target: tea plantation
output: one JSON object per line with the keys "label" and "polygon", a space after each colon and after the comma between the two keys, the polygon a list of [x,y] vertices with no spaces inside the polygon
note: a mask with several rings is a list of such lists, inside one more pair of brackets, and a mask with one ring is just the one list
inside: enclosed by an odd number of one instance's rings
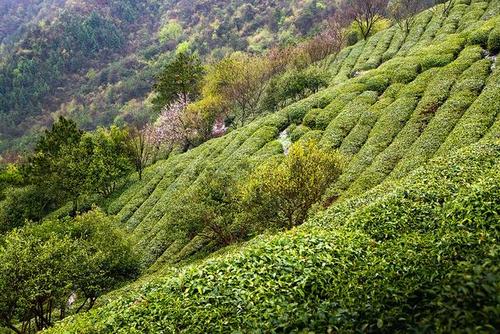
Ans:
{"label": "tea plantation", "polygon": [[[500,49],[500,1],[458,0],[446,17],[437,9],[420,13],[407,37],[397,26],[393,26],[326,59],[321,65],[332,77],[330,86],[307,98],[184,153],[159,162],[147,169],[141,181],[131,178],[128,187],[106,205],[108,213],[115,215],[133,236],[144,266],[150,274],[128,288],[115,292],[109,303],[85,314],[67,319],[48,332],[53,333],[205,333],[228,332],[242,333],[427,332],[496,332],[500,327],[500,224],[500,70],[495,56]],[[290,231],[256,237],[247,243],[230,247],[218,255],[202,260],[214,249],[211,241],[200,235],[187,236],[176,216],[196,186],[215,170],[224,169],[241,176],[270,159],[282,159],[284,134],[293,142],[317,139],[322,147],[340,150],[347,160],[344,172],[325,194],[334,202],[327,210],[311,216],[307,223]]]}

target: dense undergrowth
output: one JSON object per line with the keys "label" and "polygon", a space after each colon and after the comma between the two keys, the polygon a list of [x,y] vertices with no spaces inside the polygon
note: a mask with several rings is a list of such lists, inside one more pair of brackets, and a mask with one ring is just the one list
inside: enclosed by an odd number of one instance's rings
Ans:
{"label": "dense undergrowth", "polygon": [[[130,178],[128,186],[103,206],[130,231],[148,273],[157,273],[126,290],[115,292],[109,304],[64,322],[50,331],[63,333],[206,332],[452,332],[493,332],[500,326],[498,252],[500,167],[500,72],[495,56],[500,46],[500,3],[496,1],[457,0],[447,16],[430,10],[421,13],[407,36],[395,25],[330,57],[323,64],[332,76],[331,85],[318,93],[191,150],[159,162],[147,169],[141,181]],[[316,139],[324,147],[338,149],[347,159],[347,167],[324,197],[331,205],[326,211],[314,214],[304,226],[271,236],[259,236],[242,246],[233,246],[222,255],[184,267],[185,261],[203,258],[218,247],[201,234],[188,233],[177,213],[188,201],[199,184],[216,170],[229,171],[238,178],[268,160],[283,158],[283,137],[294,142]]]}

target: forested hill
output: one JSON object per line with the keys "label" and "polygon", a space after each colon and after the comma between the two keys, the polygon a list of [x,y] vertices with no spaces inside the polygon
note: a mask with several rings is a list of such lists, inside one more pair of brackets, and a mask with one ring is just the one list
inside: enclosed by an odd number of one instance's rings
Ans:
{"label": "forested hill", "polygon": [[99,125],[121,124],[146,113],[142,102],[150,91],[154,75],[172,58],[173,51],[178,48],[195,50],[204,58],[218,58],[232,51],[241,50],[259,53],[275,43],[289,43],[311,33],[331,12],[331,4],[319,1],[270,1],[266,0],[240,1],[138,0],[88,0],[80,1],[50,0],[0,0],[0,151],[29,147],[40,128],[49,126],[58,115],[70,116],[83,128],[92,129]]}

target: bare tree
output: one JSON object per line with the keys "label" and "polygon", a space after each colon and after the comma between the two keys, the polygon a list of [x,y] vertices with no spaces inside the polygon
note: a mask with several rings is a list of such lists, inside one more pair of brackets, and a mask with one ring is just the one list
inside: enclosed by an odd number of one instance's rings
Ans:
{"label": "bare tree", "polygon": [[407,34],[409,33],[416,20],[416,14],[426,8],[426,4],[425,1],[419,0],[394,0],[389,3],[388,12],[392,20]]}
{"label": "bare tree", "polygon": [[344,15],[352,21],[354,21],[358,27],[364,39],[367,39],[372,31],[375,23],[382,18],[386,11],[388,0],[344,0],[341,5],[340,9]]}
{"label": "bare tree", "polygon": [[148,139],[149,135],[149,129],[146,125],[141,127],[134,127],[130,129],[127,140],[127,144],[129,152],[130,157],[139,176],[139,179],[142,180],[143,171],[148,164],[151,160],[154,154],[154,147]]}
{"label": "bare tree", "polygon": [[443,17],[444,17],[448,16],[452,8],[454,7],[456,0],[429,0],[430,4],[428,5],[432,6],[430,10],[436,13],[440,10]]}

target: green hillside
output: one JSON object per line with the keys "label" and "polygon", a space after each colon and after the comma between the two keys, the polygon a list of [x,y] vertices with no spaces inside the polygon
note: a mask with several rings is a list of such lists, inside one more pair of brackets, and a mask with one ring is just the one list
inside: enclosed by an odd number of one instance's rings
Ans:
{"label": "green hillside", "polygon": [[[83,230],[87,220],[97,220],[94,238],[111,250],[115,246],[122,253],[104,269],[119,271],[122,259],[137,253],[142,276],[98,299],[94,309],[71,316],[48,329],[47,333],[352,333],[356,332],[405,333],[496,332],[500,326],[500,244],[500,69],[496,55],[500,49],[500,0],[456,0],[445,16],[438,6],[419,13],[408,35],[395,24],[313,65],[330,75],[330,84],[319,92],[217,137],[182,153],[175,153],[147,168],[141,178],[133,174],[122,187],[98,204],[110,217],[95,211],[75,219]],[[313,143],[328,152],[340,152],[343,157],[343,172],[323,195],[322,200],[310,210],[306,223],[286,231],[266,222],[228,247],[211,238],[203,221],[191,224],[205,209],[199,190],[216,183],[218,200],[227,205],[226,180],[248,181],[255,171],[273,161],[285,161],[292,143]],[[120,227],[112,235],[128,234],[123,240],[98,234],[115,217]],[[52,213],[39,230],[49,229],[50,219],[66,216],[70,210],[68,205]],[[49,235],[72,229],[70,220],[62,220]],[[14,244],[18,233],[15,229],[6,240]],[[117,279],[128,279],[132,274],[118,272]],[[60,239],[72,246],[72,238]],[[36,328],[49,327],[38,322]],[[125,247],[132,242],[133,251]]]}
{"label": "green hillside", "polygon": [[457,4],[447,18],[429,11],[421,14],[417,23],[403,44],[400,30],[396,27],[380,32],[366,42],[361,42],[329,59],[325,65],[335,75],[330,87],[276,113],[260,119],[221,138],[214,139],[188,152],[158,163],[147,171],[143,181],[134,183],[109,205],[108,212],[116,215],[137,239],[137,248],[144,253],[144,262],[149,265],[156,261],[174,263],[201,251],[211,249],[210,241],[196,236],[186,239],[186,233],[178,223],[179,207],[189,200],[194,187],[215,169],[236,171],[240,175],[274,156],[283,156],[283,148],[278,135],[285,130],[292,141],[315,138],[326,147],[337,148],[349,158],[348,166],[336,184],[328,192],[329,196],[343,200],[360,194],[387,180],[397,180],[435,156],[445,155],[453,150],[476,142],[486,134],[492,137],[498,136],[499,89],[499,73],[494,60],[487,56],[483,47],[494,42],[497,31],[499,6],[496,1]]}

